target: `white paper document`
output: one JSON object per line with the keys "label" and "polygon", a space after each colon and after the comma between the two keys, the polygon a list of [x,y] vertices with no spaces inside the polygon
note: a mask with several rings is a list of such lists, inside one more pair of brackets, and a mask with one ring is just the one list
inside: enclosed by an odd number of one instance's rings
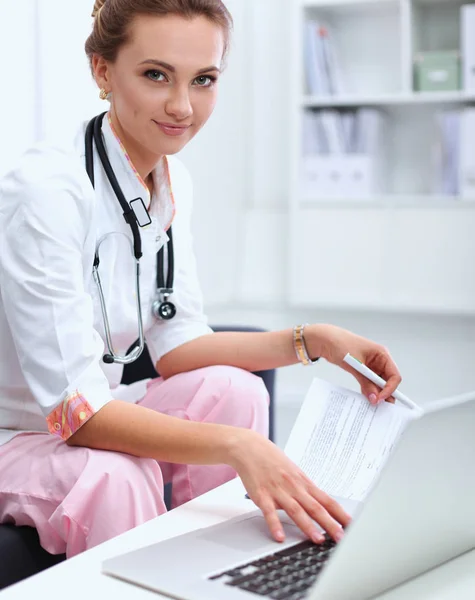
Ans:
{"label": "white paper document", "polygon": [[284,451],[305,473],[318,487],[330,495],[357,501],[363,501],[408,421],[414,417],[410,409],[385,402],[375,407],[361,394],[331,384],[315,378],[307,394]]}

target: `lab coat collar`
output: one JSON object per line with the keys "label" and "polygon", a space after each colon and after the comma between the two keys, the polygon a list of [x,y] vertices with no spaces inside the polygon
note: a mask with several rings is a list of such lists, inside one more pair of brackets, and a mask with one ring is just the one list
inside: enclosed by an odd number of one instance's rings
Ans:
{"label": "lab coat collar", "polygon": [[119,181],[126,198],[129,202],[140,197],[149,209],[152,219],[157,219],[161,227],[166,231],[172,223],[175,213],[175,203],[171,183],[167,157],[165,156],[159,162],[152,173],[154,184],[154,193],[151,199],[149,189],[133,164],[122,142],[113,128],[109,112],[103,120],[102,127],[103,136],[109,159]]}

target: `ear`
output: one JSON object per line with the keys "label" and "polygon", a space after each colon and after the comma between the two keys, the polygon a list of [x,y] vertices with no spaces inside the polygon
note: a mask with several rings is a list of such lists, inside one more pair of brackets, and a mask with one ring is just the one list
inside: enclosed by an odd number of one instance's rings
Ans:
{"label": "ear", "polygon": [[102,57],[98,55],[94,55],[92,58],[92,68],[95,80],[99,88],[105,89],[107,93],[111,92],[112,85],[111,78],[111,74],[108,62]]}

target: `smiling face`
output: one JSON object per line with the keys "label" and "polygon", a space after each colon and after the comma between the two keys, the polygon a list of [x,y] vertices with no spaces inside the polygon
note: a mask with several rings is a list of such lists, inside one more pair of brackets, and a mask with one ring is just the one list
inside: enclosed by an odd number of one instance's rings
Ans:
{"label": "smiling face", "polygon": [[114,63],[107,62],[103,58],[95,56],[92,63],[97,83],[108,92],[112,92],[111,107],[112,122],[136,167],[141,171],[141,163],[151,169],[163,154],[176,154],[193,138],[206,122],[212,113],[217,99],[217,82],[220,72],[225,43],[224,34],[220,26],[201,16],[189,20],[177,15],[162,16],[138,16],[132,24],[129,33],[129,42],[120,49]]}

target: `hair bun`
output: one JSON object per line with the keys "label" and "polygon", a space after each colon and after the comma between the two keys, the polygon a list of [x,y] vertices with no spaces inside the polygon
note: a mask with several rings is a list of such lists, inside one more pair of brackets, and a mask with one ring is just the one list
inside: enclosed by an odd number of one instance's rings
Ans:
{"label": "hair bun", "polygon": [[91,17],[95,18],[104,5],[107,0],[96,0],[94,6]]}

